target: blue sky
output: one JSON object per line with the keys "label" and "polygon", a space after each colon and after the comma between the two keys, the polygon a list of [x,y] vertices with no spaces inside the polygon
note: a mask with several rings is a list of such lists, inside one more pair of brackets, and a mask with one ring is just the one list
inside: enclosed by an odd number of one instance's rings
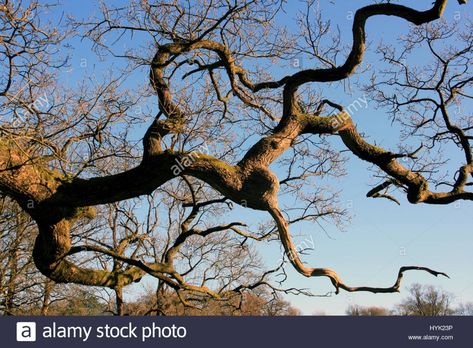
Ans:
{"label": "blue sky", "polygon": [[[291,232],[300,236],[298,240],[310,239],[315,242],[315,250],[303,259],[310,265],[328,267],[337,271],[348,285],[391,286],[400,267],[406,265],[421,265],[448,273],[451,279],[439,278],[419,272],[409,272],[404,276],[403,289],[414,282],[437,285],[456,295],[459,302],[473,301],[471,270],[473,263],[472,243],[473,245],[471,202],[461,202],[447,206],[411,205],[399,194],[401,205],[397,206],[390,201],[365,197],[373,182],[368,171],[369,165],[350,155],[346,177],[331,181],[331,185],[342,191],[341,202],[352,214],[352,221],[344,231],[325,225],[325,232],[316,225],[301,224],[294,227]],[[391,306],[399,302],[406,292],[399,294],[342,293],[337,296],[318,298],[291,296],[287,298],[305,314],[323,313],[328,314],[343,314],[349,304]],[[352,115],[360,130],[370,135],[370,140],[387,147],[396,145],[399,140],[399,132],[396,126],[392,126],[385,111],[377,109],[375,103],[369,102],[367,108]],[[351,13],[369,1],[356,1],[356,8],[352,7],[355,2],[337,1],[333,4],[323,0],[322,8],[325,18],[331,18],[333,25],[339,25],[343,43],[351,43]],[[90,50],[90,44],[76,40],[70,71],[65,73],[71,85],[74,80],[91,71],[100,74],[102,64]],[[394,41],[397,36],[408,31],[407,23],[395,18],[382,17],[370,19],[367,26],[368,37],[373,43],[372,48],[381,39]],[[307,279],[290,270],[287,286],[306,287],[319,294],[331,291],[332,287],[328,280],[317,278]],[[87,17],[97,12],[97,3],[93,1],[70,0],[55,9],[54,16],[62,10],[77,17]],[[341,88],[334,90],[332,98],[342,104],[350,103],[357,98],[364,96],[354,85],[351,95]],[[468,16],[472,6],[459,7],[457,1],[450,1],[444,17],[451,20],[455,15]],[[294,22],[289,20],[296,13],[299,3],[290,1],[291,5],[286,5],[286,13],[278,18],[282,25],[293,28]],[[279,257],[280,249],[273,243],[259,247],[264,258],[270,262]],[[254,222],[268,218],[263,214],[237,208],[235,212]],[[146,81],[147,75],[136,75],[136,80],[127,81],[128,86],[139,85]],[[378,58],[369,49],[364,63],[375,65]],[[431,1],[417,1],[415,5],[420,8],[430,6]],[[87,59],[88,69],[81,69],[80,62]],[[281,76],[289,71],[281,71]],[[339,148],[344,149],[340,142]]]}

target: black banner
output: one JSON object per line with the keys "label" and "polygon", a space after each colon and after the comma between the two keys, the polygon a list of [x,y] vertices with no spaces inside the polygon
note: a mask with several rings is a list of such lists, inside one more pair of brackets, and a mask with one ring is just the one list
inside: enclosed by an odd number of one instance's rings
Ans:
{"label": "black banner", "polygon": [[473,317],[329,317],[321,316],[317,317],[304,316],[300,317],[0,317],[0,328],[2,335],[1,347],[115,347],[207,347],[301,347],[309,345],[315,347],[342,347],[349,345],[368,347],[451,347],[464,348],[473,347]]}

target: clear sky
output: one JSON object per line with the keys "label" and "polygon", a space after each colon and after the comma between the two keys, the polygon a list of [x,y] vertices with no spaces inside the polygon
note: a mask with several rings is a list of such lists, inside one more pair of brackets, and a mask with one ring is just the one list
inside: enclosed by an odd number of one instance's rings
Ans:
{"label": "clear sky", "polygon": [[[404,276],[403,289],[414,282],[438,285],[456,295],[458,301],[464,302],[473,301],[473,281],[471,277],[473,262],[472,243],[473,245],[471,202],[461,202],[447,206],[410,205],[400,193],[401,206],[383,199],[369,199],[365,197],[373,182],[367,169],[369,165],[350,155],[347,176],[331,182],[332,186],[343,191],[342,202],[352,215],[352,221],[344,231],[325,225],[326,232],[316,225],[300,224],[291,229],[294,234],[300,235],[299,240],[309,239],[315,243],[315,250],[303,259],[311,266],[323,266],[335,269],[348,285],[392,286],[401,265],[420,265],[448,273],[451,279],[434,277],[420,272],[409,272]],[[316,298],[293,296],[287,298],[306,314],[322,313],[329,314],[343,314],[349,304],[391,306],[401,300],[403,294],[342,293],[337,296]],[[397,145],[399,138],[398,129],[391,124],[383,110],[378,110],[375,104],[369,101],[367,107],[352,115],[360,130],[370,135],[370,140],[387,147]],[[351,43],[351,13],[369,1],[322,1],[323,15],[332,20],[332,24],[339,26],[344,43]],[[393,40],[399,35],[408,32],[408,25],[400,19],[384,17],[370,19],[367,28],[368,37],[374,48],[380,39]],[[95,72],[100,72],[101,64],[90,50],[90,44],[76,41],[71,67],[66,73],[71,83],[86,72],[79,64],[84,57],[90,66],[95,66]],[[78,17],[87,17],[97,11],[96,1],[64,0],[52,15],[57,16],[60,10]],[[320,295],[333,290],[328,280],[317,278],[306,279],[291,270],[287,285],[307,288]],[[354,86],[350,94],[340,88],[330,97],[341,104],[348,103],[364,95]],[[472,6],[459,7],[457,1],[449,1],[445,17],[450,20],[456,15],[468,16]],[[277,19],[290,30],[295,25],[291,19],[300,3],[290,0],[284,15]],[[280,250],[273,243],[259,247],[263,257],[270,262],[279,256]],[[238,208],[235,213],[245,217],[254,222],[268,217],[264,215]],[[377,57],[369,51],[364,62],[375,66]],[[431,5],[432,1],[416,1],[414,5],[420,9]],[[137,81],[126,81],[129,86],[143,83],[147,78],[146,74]]]}

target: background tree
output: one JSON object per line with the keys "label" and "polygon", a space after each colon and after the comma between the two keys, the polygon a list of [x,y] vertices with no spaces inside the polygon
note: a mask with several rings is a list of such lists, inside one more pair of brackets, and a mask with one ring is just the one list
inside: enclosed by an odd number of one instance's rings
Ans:
{"label": "background tree", "polygon": [[437,316],[460,315],[472,315],[472,303],[462,303],[462,302],[455,304],[455,299],[452,293],[447,292],[440,288],[429,285],[423,285],[416,283],[409,287],[407,295],[403,300],[392,309],[388,308],[354,305],[350,305],[346,311],[346,315],[357,316],[378,316],[396,315],[419,316]]}
{"label": "background tree", "polygon": [[467,303],[462,303],[457,307],[455,311],[455,315],[473,316],[473,303],[469,302]]}
{"label": "background tree", "polygon": [[352,316],[385,316],[390,315],[390,310],[382,307],[365,307],[357,305],[350,305],[346,311],[346,314]]}
{"label": "background tree", "polygon": [[2,312],[6,315],[14,315],[21,307],[31,305],[31,302],[39,301],[41,283],[45,281],[41,276],[39,278],[31,256],[32,245],[34,241],[33,234],[35,230],[34,222],[22,211],[20,207],[8,198],[4,197],[1,200],[1,216],[0,227],[1,231],[0,240],[0,294],[0,307]]}
{"label": "background tree", "polygon": [[[127,313],[134,315],[151,315],[155,314],[160,315],[207,315],[218,316],[222,315],[227,316],[272,316],[299,315],[300,313],[297,309],[291,306],[290,303],[262,288],[252,292],[246,292],[240,297],[234,297],[225,301],[208,298],[201,301],[194,307],[187,306],[172,292],[168,291],[168,293],[157,298],[153,292],[144,295],[136,301],[131,302],[127,304]],[[160,303],[156,303],[157,299],[159,299]]]}
{"label": "background tree", "polygon": [[403,300],[395,309],[395,313],[399,315],[428,316],[442,316],[451,315],[455,313],[453,306],[452,308],[453,297],[452,295],[440,289],[430,286],[423,286],[419,284],[413,284],[409,289],[408,297]]}

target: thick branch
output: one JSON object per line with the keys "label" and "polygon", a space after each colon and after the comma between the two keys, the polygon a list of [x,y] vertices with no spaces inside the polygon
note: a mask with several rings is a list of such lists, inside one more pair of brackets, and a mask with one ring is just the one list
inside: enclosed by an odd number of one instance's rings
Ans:
{"label": "thick branch", "polygon": [[269,211],[277,225],[281,241],[284,247],[285,253],[293,267],[301,274],[307,277],[328,277],[336,289],[336,293],[338,293],[340,289],[350,292],[357,292],[362,291],[376,293],[388,293],[399,292],[401,282],[404,272],[410,270],[422,270],[427,272],[436,276],[441,275],[448,277],[448,275],[442,272],[435,271],[425,267],[413,266],[405,266],[400,269],[396,280],[393,286],[382,288],[384,287],[369,287],[365,286],[357,287],[348,286],[343,282],[335,271],[327,268],[313,268],[305,266],[299,256],[298,251],[292,240],[287,223],[278,207],[272,207]]}

